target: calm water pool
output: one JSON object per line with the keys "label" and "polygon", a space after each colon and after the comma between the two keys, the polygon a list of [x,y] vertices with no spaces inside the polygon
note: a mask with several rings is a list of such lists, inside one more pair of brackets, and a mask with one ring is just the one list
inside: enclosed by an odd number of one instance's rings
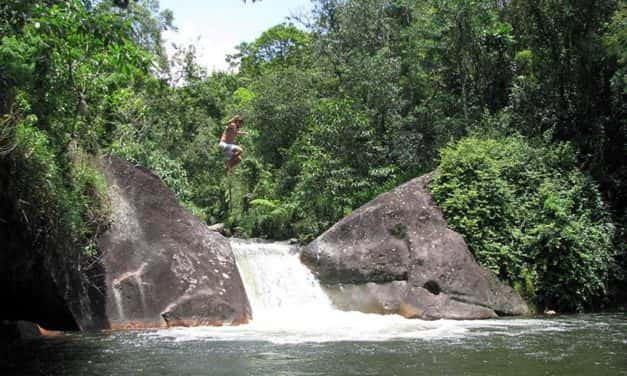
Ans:
{"label": "calm water pool", "polygon": [[[315,335],[315,330],[297,335],[287,332],[260,330],[250,326],[235,328],[192,328],[135,332],[93,333],[70,334],[63,337],[26,341],[3,350],[0,366],[3,375],[595,375],[627,375],[627,314],[566,316],[550,319],[504,319],[484,321],[446,321],[424,322],[412,320],[416,328],[412,338],[387,338],[356,340],[361,334],[355,332],[352,338],[340,335],[337,339]],[[313,332],[311,340],[306,337]]]}

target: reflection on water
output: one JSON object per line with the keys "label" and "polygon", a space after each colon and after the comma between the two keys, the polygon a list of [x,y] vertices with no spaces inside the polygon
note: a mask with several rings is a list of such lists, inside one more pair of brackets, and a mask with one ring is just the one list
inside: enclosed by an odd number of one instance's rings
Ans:
{"label": "reflection on water", "polygon": [[442,336],[430,335],[423,338],[388,338],[384,340],[349,340],[342,338],[308,341],[304,332],[299,341],[282,339],[280,333],[262,333],[247,325],[237,328],[187,328],[183,329],[89,334],[71,334],[64,337],[28,341],[9,347],[3,346],[0,361],[0,374],[9,375],[413,375],[627,375],[627,314],[566,316],[550,319],[504,319],[484,321],[438,321],[426,323],[418,320],[406,320],[418,327],[430,325],[432,330],[440,324]]}

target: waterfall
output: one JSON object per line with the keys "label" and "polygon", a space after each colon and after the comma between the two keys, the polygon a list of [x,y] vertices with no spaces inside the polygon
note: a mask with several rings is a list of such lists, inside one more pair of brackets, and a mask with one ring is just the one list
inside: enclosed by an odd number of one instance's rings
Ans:
{"label": "waterfall", "polygon": [[284,342],[355,340],[386,340],[392,338],[439,336],[453,333],[458,334],[457,330],[450,331],[450,325],[444,321],[437,324],[418,320],[409,320],[397,315],[384,315],[342,311],[333,307],[330,300],[311,271],[300,262],[298,247],[284,242],[262,242],[250,240],[231,239],[231,244],[246,291],[251,304],[253,316],[251,324],[243,332],[254,337],[261,336],[275,341]]}
{"label": "waterfall", "polygon": [[231,243],[238,266],[253,312],[253,320],[263,320],[275,317],[300,317],[312,315],[318,316],[332,314],[334,310],[329,299],[310,270],[300,262],[297,246],[279,242],[265,243],[245,240],[233,239]]}
{"label": "waterfall", "polygon": [[442,338],[463,336],[467,331],[468,324],[446,320],[434,321],[410,320],[397,315],[384,315],[342,311],[334,308],[323,289],[309,269],[300,262],[298,247],[282,242],[262,242],[250,240],[230,239],[232,249],[251,305],[253,318],[249,324],[239,326],[176,328],[160,331],[156,335],[173,338],[177,341],[208,340],[259,340],[277,343],[325,342],[344,341],[380,341],[404,338]]}

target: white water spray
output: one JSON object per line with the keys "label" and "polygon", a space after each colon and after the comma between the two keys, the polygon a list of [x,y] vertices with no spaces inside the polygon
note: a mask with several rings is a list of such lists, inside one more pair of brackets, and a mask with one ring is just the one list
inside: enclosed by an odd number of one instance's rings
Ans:
{"label": "white water spray", "polygon": [[[231,244],[251,305],[253,316],[251,323],[241,326],[176,328],[156,332],[157,336],[170,338],[177,341],[207,340],[211,341],[234,340],[254,341],[258,340],[279,343],[325,342],[348,341],[379,341],[405,339],[439,339],[464,337],[472,333],[472,329],[493,327],[499,330],[507,330],[508,324],[502,320],[457,321],[448,320],[426,321],[415,319],[406,319],[397,315],[383,315],[341,311],[334,308],[320,285],[309,269],[300,262],[297,248],[286,243],[264,243],[247,240],[232,239]],[[529,325],[523,320],[515,320],[510,325]]]}
{"label": "white water spray", "polygon": [[451,321],[430,322],[418,320],[409,320],[397,315],[383,315],[341,311],[333,307],[330,300],[310,270],[300,262],[298,247],[282,242],[265,243],[247,240],[232,239],[231,244],[246,291],[251,304],[253,319],[249,325],[233,328],[222,328],[222,337],[230,332],[280,343],[309,342],[351,341],[361,340],[378,341],[399,338],[456,336],[467,330]]}
{"label": "white water spray", "polygon": [[259,321],[270,320],[274,317],[291,317],[316,316],[328,314],[334,310],[330,301],[309,269],[299,261],[297,247],[282,243],[263,243],[241,240],[232,240],[231,243],[253,312],[253,321]]}

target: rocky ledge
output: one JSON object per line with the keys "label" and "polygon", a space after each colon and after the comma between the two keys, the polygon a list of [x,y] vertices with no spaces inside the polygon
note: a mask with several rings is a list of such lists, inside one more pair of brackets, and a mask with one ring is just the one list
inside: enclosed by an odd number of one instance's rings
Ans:
{"label": "rocky ledge", "polygon": [[102,163],[112,207],[112,226],[99,240],[99,246],[103,255],[103,265],[106,278],[106,318],[110,328],[142,328],[168,326],[220,325],[247,323],[251,318],[251,310],[230,245],[226,238],[209,228],[180,205],[173,192],[169,190],[159,178],[148,170],[113,157],[106,157]]}
{"label": "rocky ledge", "polygon": [[499,281],[495,274],[476,263],[461,235],[449,229],[441,211],[434,202],[428,189],[431,178],[430,174],[412,180],[387,193],[379,196],[333,226],[303,249],[301,256],[302,261],[311,268],[325,286],[334,304],[343,309],[382,313],[397,313],[409,318],[436,319],[479,319],[496,317],[500,315],[522,315],[530,313],[527,305],[511,287]]}

